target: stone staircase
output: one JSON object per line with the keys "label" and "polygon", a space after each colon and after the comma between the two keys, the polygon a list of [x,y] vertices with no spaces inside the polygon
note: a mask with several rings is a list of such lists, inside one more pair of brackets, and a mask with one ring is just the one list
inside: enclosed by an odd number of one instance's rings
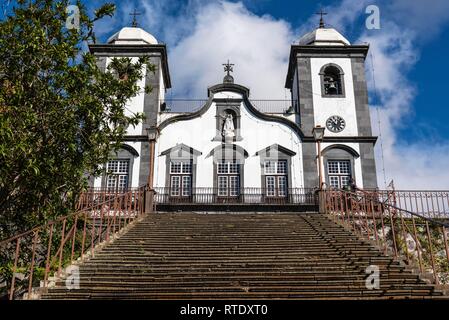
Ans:
{"label": "stone staircase", "polygon": [[[61,280],[44,295],[42,299],[337,299],[444,298],[443,292],[421,278],[401,262],[384,255],[371,244],[360,239],[323,215],[312,213],[293,214],[282,213],[260,214],[251,213],[227,214],[160,213],[147,216],[137,222],[123,235],[97,252],[93,258],[80,265],[80,288],[68,290]],[[380,289],[367,289],[366,284],[366,269],[371,264],[380,268]]]}

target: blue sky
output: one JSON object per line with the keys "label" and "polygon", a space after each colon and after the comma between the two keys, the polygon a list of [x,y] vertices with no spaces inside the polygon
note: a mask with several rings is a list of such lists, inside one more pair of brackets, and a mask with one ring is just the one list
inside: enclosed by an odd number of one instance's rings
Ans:
{"label": "blue sky", "polygon": [[[140,26],[167,45],[173,89],[168,93],[169,97],[204,98],[207,86],[217,83],[223,76],[221,64],[229,58],[235,63],[235,81],[250,87],[253,98],[265,99],[289,97],[283,87],[290,45],[302,35],[317,26],[319,18],[315,13],[322,7],[327,11],[326,22],[337,29],[353,43],[370,42],[370,55],[366,61],[372,120],[374,133],[381,136],[376,148],[379,183],[381,187],[392,178],[400,188],[449,188],[449,173],[446,169],[449,156],[449,132],[446,128],[449,115],[449,109],[446,100],[449,66],[445,61],[449,53],[449,0],[328,0],[324,1],[296,0],[243,0],[239,1],[197,0],[176,1],[170,0],[147,0],[113,1],[94,0],[84,2],[91,11],[105,2],[116,2],[117,11],[114,17],[105,19],[96,25],[96,34],[101,42],[106,42],[107,38],[122,27],[130,25],[131,18],[128,14],[135,8],[143,14],[138,18]],[[366,7],[373,4],[380,8],[381,29],[369,30],[365,27]],[[375,71],[374,78],[371,72],[371,54]],[[378,90],[378,97],[375,93],[373,78]]]}
{"label": "blue sky", "polygon": [[[416,90],[409,116],[404,118],[404,125],[399,130],[399,138],[408,142],[431,137],[432,141],[449,140],[449,130],[446,130],[449,113],[448,104],[443,97],[442,93],[446,91],[447,76],[449,72],[449,64],[444,61],[449,54],[449,11],[446,20],[437,30],[427,37],[421,36],[413,43],[419,54],[418,61],[408,69],[404,69],[404,73]],[[328,15],[325,17],[327,21],[331,21],[333,12],[330,7],[340,4],[342,1],[324,1],[318,2],[305,0],[299,1],[250,0],[242,2],[248,10],[257,15],[269,15],[276,19],[286,20],[292,26],[293,30],[301,30],[309,20],[319,20],[315,13],[322,7],[327,8]],[[421,32],[421,30],[415,30],[414,26],[406,21],[408,12],[387,4],[383,1],[370,1],[370,4],[377,4],[381,11],[381,23],[383,18],[387,19],[396,23],[402,28],[413,31]],[[346,26],[344,35],[352,41],[358,38],[362,30],[374,34],[379,31],[375,30],[368,31],[365,27],[365,20],[367,16],[364,12],[360,12],[357,17],[351,24]],[[122,1],[116,1],[118,9],[118,15],[122,18],[110,25],[116,27],[128,25],[131,17],[126,22],[126,14],[132,6],[145,13],[141,3],[146,2],[150,4],[163,1],[150,1],[135,1],[124,5]],[[166,12],[172,17],[181,16],[193,1],[168,1],[165,6],[169,7]],[[164,34],[159,30],[147,30],[163,42],[167,42],[164,38]],[[112,27],[109,32],[100,35],[100,39],[104,42],[114,29]],[[149,24],[144,16],[139,16],[139,22],[144,27]],[[89,6],[94,7],[106,1],[89,1]],[[170,45],[168,41],[169,56],[170,59]],[[173,62],[169,62],[173,70]],[[411,14],[408,19],[414,19]],[[427,21],[432,21],[431,15]],[[163,24],[164,20],[157,23]],[[373,93],[370,99],[374,99]]]}

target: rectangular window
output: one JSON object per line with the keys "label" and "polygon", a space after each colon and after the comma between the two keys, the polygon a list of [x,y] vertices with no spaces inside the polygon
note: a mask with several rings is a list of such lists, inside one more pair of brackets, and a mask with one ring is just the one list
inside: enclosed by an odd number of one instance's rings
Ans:
{"label": "rectangular window", "polygon": [[276,173],[276,162],[272,161],[265,161],[265,174],[272,174]]}
{"label": "rectangular window", "polygon": [[217,173],[220,174],[239,174],[240,168],[240,164],[234,161],[230,162],[231,161],[222,161],[217,163]]}
{"label": "rectangular window", "polygon": [[271,160],[264,162],[264,168],[266,187],[266,195],[269,197],[286,197],[288,190],[288,164],[287,160],[281,160],[275,161]]}
{"label": "rectangular window", "polygon": [[190,196],[191,188],[191,176],[189,175],[185,175],[187,176],[182,176],[182,195],[185,196]]}
{"label": "rectangular window", "polygon": [[217,163],[217,173],[221,174],[225,174],[228,173],[228,167],[227,163],[222,162],[218,162],[220,163]]}
{"label": "rectangular window", "polygon": [[329,160],[327,163],[329,182],[330,186],[337,189],[346,187],[350,184],[351,176],[351,164],[349,160]]}
{"label": "rectangular window", "polygon": [[277,164],[277,174],[287,174],[287,161],[278,161]]}
{"label": "rectangular window", "polygon": [[218,196],[223,196],[221,197],[227,196],[234,197],[239,196],[240,186],[240,164],[235,161],[223,161],[217,162],[217,176]]}
{"label": "rectangular window", "polygon": [[265,161],[264,166],[265,170],[265,174],[287,174],[288,172],[287,161],[285,160],[280,160],[278,161]]}
{"label": "rectangular window", "polygon": [[106,167],[107,171],[106,183],[107,189],[111,191],[124,190],[128,188],[129,176],[129,160],[112,160],[107,163]]}
{"label": "rectangular window", "polygon": [[229,190],[230,196],[238,196],[239,194],[239,177],[237,176],[230,176],[229,179],[230,188]]}
{"label": "rectangular window", "polygon": [[267,176],[266,179],[266,195],[269,196],[275,196],[275,177],[271,176]]}
{"label": "rectangular window", "polygon": [[287,181],[286,176],[278,176],[278,195],[281,197],[285,197],[287,194]]}
{"label": "rectangular window", "polygon": [[171,196],[179,196],[180,194],[180,177],[178,176],[172,176],[171,179]]}
{"label": "rectangular window", "polygon": [[339,178],[334,176],[329,176],[329,180],[331,187],[335,188],[339,188]]}
{"label": "rectangular window", "polygon": [[174,197],[180,197],[178,196],[186,197],[190,196],[192,192],[192,162],[189,160],[175,160],[170,162],[170,195]]}
{"label": "rectangular window", "polygon": [[226,176],[218,176],[218,195],[221,196],[227,196],[228,194],[228,177]]}

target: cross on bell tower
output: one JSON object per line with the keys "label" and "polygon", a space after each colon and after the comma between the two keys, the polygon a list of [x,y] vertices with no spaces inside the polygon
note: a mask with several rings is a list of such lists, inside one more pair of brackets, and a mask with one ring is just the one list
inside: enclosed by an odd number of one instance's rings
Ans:
{"label": "cross on bell tower", "polygon": [[325,25],[323,17],[325,15],[327,15],[327,13],[323,11],[323,7],[322,9],[321,7],[320,12],[315,13],[318,15],[320,15],[320,19],[319,28],[325,28]]}
{"label": "cross on bell tower", "polygon": [[230,63],[229,58],[227,62],[228,63],[223,64],[224,68],[224,70],[227,74],[225,76],[223,80],[223,83],[234,83],[234,79],[231,75],[230,73],[233,72],[233,68],[234,64]]}
{"label": "cross on bell tower", "polygon": [[132,27],[136,28],[134,27],[138,27],[138,25],[136,17],[137,16],[142,14],[139,11],[138,13],[136,9],[133,10],[135,11],[131,13],[128,15],[133,16],[132,25],[131,23]]}

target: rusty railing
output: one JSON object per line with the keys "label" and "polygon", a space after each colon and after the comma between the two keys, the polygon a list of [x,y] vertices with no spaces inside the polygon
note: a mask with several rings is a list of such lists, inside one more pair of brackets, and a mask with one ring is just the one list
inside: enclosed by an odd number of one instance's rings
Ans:
{"label": "rusty railing", "polygon": [[[323,195],[324,199],[324,212],[337,222],[351,229],[360,236],[373,241],[387,254],[391,254],[398,258],[402,258],[407,264],[418,267],[421,273],[431,273],[435,284],[449,284],[449,247],[448,243],[449,231],[449,217],[441,207],[439,212],[433,211],[427,214],[412,212],[409,208],[424,210],[432,207],[431,203],[440,203],[444,197],[443,193],[437,192],[408,192],[395,191],[396,194],[376,191],[371,192],[359,190],[350,192],[341,190],[324,190]],[[426,199],[430,207],[421,207],[421,199]],[[410,203],[415,203],[415,206],[410,206]]]}
{"label": "rusty railing", "polygon": [[428,218],[449,218],[449,191],[429,191],[407,190],[379,190],[367,191],[359,190],[359,192],[363,192],[376,197],[381,201],[405,210],[413,212]]}
{"label": "rusty railing", "polygon": [[117,233],[138,217],[142,216],[144,212],[144,188],[121,191],[117,190],[113,192],[106,190],[90,190],[81,194],[75,212],[58,218],[43,225],[0,242],[0,251],[1,267],[0,272],[1,281],[7,285],[3,287],[6,292],[1,293],[9,299],[21,298],[25,292],[28,299],[32,296],[33,288],[38,287],[45,292],[48,287],[50,275],[60,276],[64,268],[72,264],[77,260],[83,260],[88,256],[92,257],[94,253],[94,247],[102,242],[110,240],[113,235]]}

